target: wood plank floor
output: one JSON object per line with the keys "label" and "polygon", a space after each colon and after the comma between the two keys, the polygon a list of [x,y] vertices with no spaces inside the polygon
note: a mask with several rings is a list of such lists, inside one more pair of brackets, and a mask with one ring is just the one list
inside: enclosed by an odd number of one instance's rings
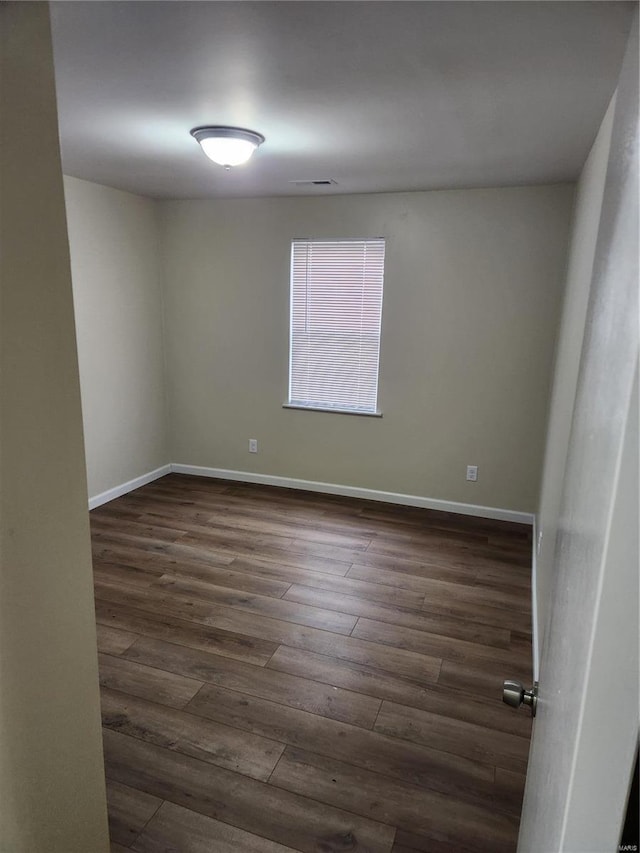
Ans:
{"label": "wood plank floor", "polygon": [[91,512],[106,770],[112,850],[145,853],[260,853],[365,851],[369,853],[508,853],[515,850],[531,728],[530,716],[501,704],[501,682],[507,676],[531,683],[530,531],[522,526],[350,499],[171,474]]}

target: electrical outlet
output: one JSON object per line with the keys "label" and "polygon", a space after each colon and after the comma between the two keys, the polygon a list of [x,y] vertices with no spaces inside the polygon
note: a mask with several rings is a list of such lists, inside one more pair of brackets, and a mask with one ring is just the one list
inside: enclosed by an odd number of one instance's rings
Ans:
{"label": "electrical outlet", "polygon": [[253,453],[257,453],[258,451],[258,443],[257,439],[249,439],[249,452]]}
{"label": "electrical outlet", "polygon": [[466,471],[466,480],[472,482],[477,481],[478,477],[478,466],[472,465],[468,465]]}

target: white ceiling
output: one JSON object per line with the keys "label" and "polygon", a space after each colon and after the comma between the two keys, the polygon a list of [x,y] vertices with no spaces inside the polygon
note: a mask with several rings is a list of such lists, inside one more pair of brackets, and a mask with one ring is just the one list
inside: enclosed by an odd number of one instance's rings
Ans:
{"label": "white ceiling", "polygon": [[[614,89],[634,3],[604,2],[314,2],[145,2],[55,2],[51,3],[63,165],[65,173],[149,196],[181,198],[346,193],[528,184],[576,179]],[[188,130],[202,124],[232,124],[260,131],[267,139],[248,165],[227,172],[208,161]],[[290,180],[330,178],[338,182],[332,188],[297,189]]]}

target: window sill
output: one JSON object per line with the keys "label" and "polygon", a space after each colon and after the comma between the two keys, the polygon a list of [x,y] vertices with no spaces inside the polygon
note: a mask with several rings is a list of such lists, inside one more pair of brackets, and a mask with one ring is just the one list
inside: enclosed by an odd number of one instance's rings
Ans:
{"label": "window sill", "polygon": [[283,408],[303,411],[331,413],[345,415],[351,415],[369,417],[382,418],[382,411],[368,412],[346,409],[341,409],[326,407],[321,407],[300,405],[289,403],[283,404]]}

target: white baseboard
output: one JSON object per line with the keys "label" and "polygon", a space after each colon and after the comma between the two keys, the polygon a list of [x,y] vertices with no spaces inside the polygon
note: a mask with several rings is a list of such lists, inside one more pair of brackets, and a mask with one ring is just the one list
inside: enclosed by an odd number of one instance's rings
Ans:
{"label": "white baseboard", "polygon": [[504,509],[441,500],[424,497],[321,482],[248,472],[171,463],[171,472],[190,475],[269,485],[280,487],[331,494],[436,510],[491,519],[515,522],[529,525],[533,524],[534,514]]}
{"label": "white baseboard", "polygon": [[534,682],[539,681],[540,649],[540,631],[537,601],[537,565],[538,541],[537,519],[535,515],[533,516],[532,547],[531,595],[532,607],[532,643],[533,665],[533,678]]}
{"label": "white baseboard", "polygon": [[172,467],[169,463],[152,471],[146,473],[125,483],[119,485],[97,495],[89,498],[89,509],[91,510],[97,507],[162,477],[171,472]]}
{"label": "white baseboard", "polygon": [[[505,509],[448,501],[413,495],[376,490],[358,487],[248,472],[172,463],[160,467],[90,498],[89,503],[90,510],[154,481],[172,472],[189,475],[268,485],[279,487],[359,498],[369,500],[423,508],[478,517],[534,525],[535,518],[533,514]],[[534,532],[533,562],[535,572],[535,559],[536,553]]]}

